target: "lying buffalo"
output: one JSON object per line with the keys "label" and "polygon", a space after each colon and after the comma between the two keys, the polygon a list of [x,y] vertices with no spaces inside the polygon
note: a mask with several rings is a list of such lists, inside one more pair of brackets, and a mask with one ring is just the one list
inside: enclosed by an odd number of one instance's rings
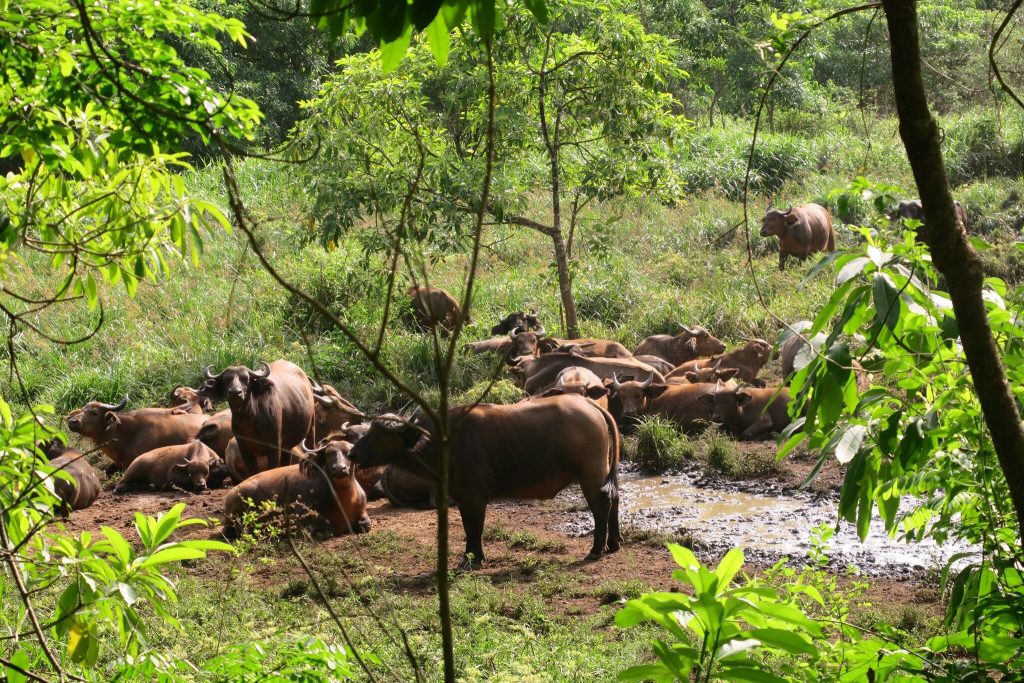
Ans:
{"label": "lying buffalo", "polygon": [[538,330],[543,331],[543,327],[540,323],[537,315],[535,311],[528,313],[518,311],[509,314],[491,329],[491,334],[498,335],[506,335],[518,328],[525,331]]}
{"label": "lying buffalo", "polygon": [[650,336],[643,340],[634,352],[634,356],[651,355],[661,358],[675,366],[690,360],[706,356],[710,356],[722,353],[725,349],[725,344],[713,336],[704,327],[696,326],[692,328],[679,324],[682,331],[676,336],[664,334]]}
{"label": "lying buffalo", "polygon": [[784,270],[785,261],[788,256],[794,256],[804,261],[811,253],[823,251],[831,252],[835,251],[835,235],[831,217],[825,208],[815,203],[810,203],[795,207],[790,207],[784,211],[769,209],[764,216],[760,233],[761,237],[777,236],[779,240],[779,271]]}
{"label": "lying buffalo", "polygon": [[370,531],[370,521],[366,511],[366,495],[356,479],[351,476],[350,464],[345,454],[352,445],[339,439],[328,441],[312,451],[307,451],[304,463],[261,472],[237,485],[229,492],[225,500],[225,531],[230,534],[237,532],[245,510],[249,507],[259,510],[266,502],[273,501],[282,513],[290,517],[307,519],[315,524],[327,523],[337,533],[359,533]]}
{"label": "lying buffalo", "polygon": [[183,385],[179,385],[173,389],[169,396],[169,404],[171,409],[175,412],[181,414],[189,413],[200,414],[213,411],[213,405],[209,398],[203,394],[201,390],[193,389]]}
{"label": "lying buffalo", "polygon": [[366,417],[362,412],[346,399],[331,385],[326,384],[322,386],[316,384],[313,388],[315,406],[313,423],[304,440],[309,444],[314,445],[346,424],[353,425],[361,423]]}
{"label": "lying buffalo", "polygon": [[787,388],[752,388],[730,389],[719,388],[714,391],[701,396],[700,401],[704,406],[712,411],[712,420],[723,425],[726,431],[743,440],[755,440],[768,438],[774,433],[780,432],[791,423],[788,407],[790,397]]}
{"label": "lying buffalo", "polygon": [[[483,561],[482,535],[487,502],[501,498],[551,498],[573,481],[578,482],[595,520],[594,541],[587,560],[597,559],[606,550],[611,553],[619,548],[618,504],[619,500],[617,473],[620,450],[620,435],[610,414],[585,397],[564,395],[507,405],[484,404],[452,408],[450,416],[455,429],[450,453],[451,495],[459,507],[466,537],[466,551],[462,567],[476,566]],[[369,433],[352,448],[349,459],[363,465],[391,464],[432,479],[439,466],[435,427],[428,422],[425,426],[413,424],[392,414],[373,419]]]}
{"label": "lying buffalo", "polygon": [[190,491],[199,492],[223,486],[228,474],[222,459],[207,446],[198,440],[188,444],[162,447],[140,455],[128,467],[113,491],[117,495],[137,490],[169,490],[178,488]]}
{"label": "lying buffalo", "polygon": [[144,409],[136,411],[123,411],[128,401],[127,397],[118,404],[91,402],[69,414],[67,420],[69,430],[92,440],[111,461],[115,469],[124,469],[138,456],[155,448],[186,443],[194,438],[207,417],[201,414],[176,414],[166,409]]}
{"label": "lying buffalo", "polygon": [[764,382],[756,377],[771,357],[772,346],[766,341],[759,339],[751,339],[744,346],[726,353],[715,359],[694,360],[678,365],[665,379],[679,376],[683,376],[692,371],[710,367],[719,370],[736,369],[736,377],[752,385],[763,386]]}
{"label": "lying buffalo", "polygon": [[541,395],[546,396],[574,394],[589,398],[606,410],[608,409],[608,397],[609,391],[600,378],[589,369],[577,366],[572,366],[566,368],[559,373],[553,387]]}
{"label": "lying buffalo", "polygon": [[92,467],[81,452],[76,449],[66,448],[60,440],[54,439],[47,443],[37,446],[49,459],[49,466],[68,475],[71,479],[54,475],[53,480],[54,491],[62,501],[59,510],[60,514],[66,516],[73,510],[87,509],[95,501],[101,490],[101,485]]}
{"label": "lying buffalo", "polygon": [[560,372],[566,368],[574,366],[581,367],[589,370],[602,380],[612,378],[616,375],[635,377],[646,376],[653,372],[658,383],[664,381],[663,376],[651,367],[632,358],[615,358],[585,357],[578,354],[557,352],[534,358],[521,359],[517,365],[510,369],[514,377],[529,395],[539,394],[554,385]]}
{"label": "lying buffalo", "polygon": [[231,412],[231,430],[237,445],[237,450],[246,470],[252,473],[275,468],[288,463],[291,455],[290,450],[307,437],[313,425],[314,409],[313,389],[305,372],[296,365],[286,360],[276,360],[271,365],[261,361],[259,369],[253,370],[243,366],[232,366],[215,375],[211,371],[211,366],[206,369],[207,384],[205,388],[214,395],[226,396]]}
{"label": "lying buffalo", "polygon": [[227,446],[234,436],[231,428],[232,418],[230,409],[226,409],[208,417],[199,430],[197,438],[209,447],[222,458],[226,458]]}

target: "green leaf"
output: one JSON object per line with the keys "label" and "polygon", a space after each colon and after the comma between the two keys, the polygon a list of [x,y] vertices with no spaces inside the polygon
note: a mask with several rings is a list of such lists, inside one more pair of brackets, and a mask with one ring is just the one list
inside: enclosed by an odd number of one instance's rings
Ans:
{"label": "green leaf", "polygon": [[847,427],[844,431],[835,448],[835,458],[842,464],[846,464],[850,462],[860,449],[867,432],[867,428],[863,425],[858,424]]}
{"label": "green leaf", "polygon": [[722,680],[756,683],[788,683],[787,679],[782,678],[762,669],[747,665],[745,666],[724,666],[721,675]]}
{"label": "green leaf", "polygon": [[540,24],[547,24],[549,19],[547,8],[544,0],[524,0],[524,3],[529,10]]}
{"label": "green leaf", "polygon": [[744,562],[744,556],[742,548],[731,548],[723,558],[714,572],[719,580],[719,587],[723,590],[729,585],[733,578],[742,566]]}
{"label": "green leaf", "polygon": [[442,67],[446,64],[450,48],[450,30],[446,23],[442,14],[438,13],[426,29],[428,43],[438,66]]}
{"label": "green leaf", "polygon": [[495,23],[495,0],[471,0],[470,5],[470,10],[471,20],[475,31],[480,35],[484,37],[488,37],[494,35]]}
{"label": "green leaf", "polygon": [[759,628],[746,632],[750,636],[759,640],[764,644],[784,651],[791,654],[799,654],[812,655],[817,654],[818,650],[806,637],[790,630],[775,628]]}
{"label": "green leaf", "polygon": [[[29,671],[31,664],[27,655],[23,650],[19,649],[10,658],[11,664],[22,670]],[[24,683],[29,680],[26,676],[13,668],[9,667],[5,667],[3,671],[8,683]]]}
{"label": "green leaf", "polygon": [[899,320],[902,306],[899,300],[899,293],[884,273],[876,273],[872,282],[872,289],[876,312],[876,320],[878,324],[883,324],[894,331]]}
{"label": "green leaf", "polygon": [[392,72],[401,62],[410,44],[413,26],[410,24],[406,26],[405,31],[394,40],[386,43],[382,43],[380,49],[381,67],[384,74]]}

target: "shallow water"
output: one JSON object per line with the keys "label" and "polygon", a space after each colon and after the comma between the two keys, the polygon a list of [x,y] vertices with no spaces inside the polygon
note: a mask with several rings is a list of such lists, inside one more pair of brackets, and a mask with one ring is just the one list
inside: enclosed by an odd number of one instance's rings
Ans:
{"label": "shallow water", "polygon": [[[759,494],[728,487],[699,485],[694,474],[651,476],[624,474],[620,481],[620,518],[622,526],[693,538],[698,549],[708,556],[717,555],[734,546],[743,546],[748,562],[772,563],[786,556],[793,560],[801,560],[809,550],[813,528],[823,524],[835,527],[837,518],[837,502],[830,498],[800,492]],[[880,518],[874,518],[864,543],[859,540],[854,525],[842,521],[829,544],[829,555],[836,570],[852,565],[871,575],[907,578],[931,568],[940,568],[954,554],[968,550],[967,545],[950,542],[940,547],[931,541],[909,544],[889,537]],[[589,512],[573,514],[565,528],[576,533],[585,533],[593,528]]]}

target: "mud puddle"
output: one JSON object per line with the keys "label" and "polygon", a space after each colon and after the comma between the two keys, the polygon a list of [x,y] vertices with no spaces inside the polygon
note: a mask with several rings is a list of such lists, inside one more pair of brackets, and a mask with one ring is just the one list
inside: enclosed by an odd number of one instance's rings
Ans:
{"label": "mud puddle", "polygon": [[[743,546],[748,562],[765,565],[773,563],[786,556],[795,561],[802,561],[810,548],[813,529],[819,525],[836,526],[838,502],[831,497],[796,492],[780,493],[767,484],[765,494],[754,492],[757,486],[744,485],[744,491],[735,486],[705,485],[699,479],[699,472],[651,477],[625,473],[620,480],[620,518],[623,528],[658,532],[693,540],[695,549],[708,560],[735,546]],[[932,541],[910,544],[888,537],[882,520],[876,517],[871,523],[868,535],[862,544],[853,525],[842,521],[827,547],[832,569],[839,570],[851,565],[870,575],[909,580],[927,570],[942,567],[952,555],[970,550],[965,544],[952,542],[939,546]],[[583,535],[592,529],[592,519],[584,507],[584,512],[573,513],[563,527],[566,532]],[[572,496],[581,498],[577,489]]]}

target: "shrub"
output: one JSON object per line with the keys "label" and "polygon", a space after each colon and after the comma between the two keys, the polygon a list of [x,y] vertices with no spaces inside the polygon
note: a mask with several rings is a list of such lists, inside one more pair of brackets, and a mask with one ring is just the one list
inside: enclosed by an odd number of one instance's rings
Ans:
{"label": "shrub", "polygon": [[710,466],[716,470],[731,476],[738,476],[741,470],[737,454],[736,443],[717,429],[709,429],[703,437],[705,458]]}
{"label": "shrub", "polygon": [[653,416],[645,419],[636,430],[636,437],[630,458],[643,472],[651,474],[678,468],[686,461],[695,458],[695,449],[687,437],[679,433],[672,422],[663,418]]}

